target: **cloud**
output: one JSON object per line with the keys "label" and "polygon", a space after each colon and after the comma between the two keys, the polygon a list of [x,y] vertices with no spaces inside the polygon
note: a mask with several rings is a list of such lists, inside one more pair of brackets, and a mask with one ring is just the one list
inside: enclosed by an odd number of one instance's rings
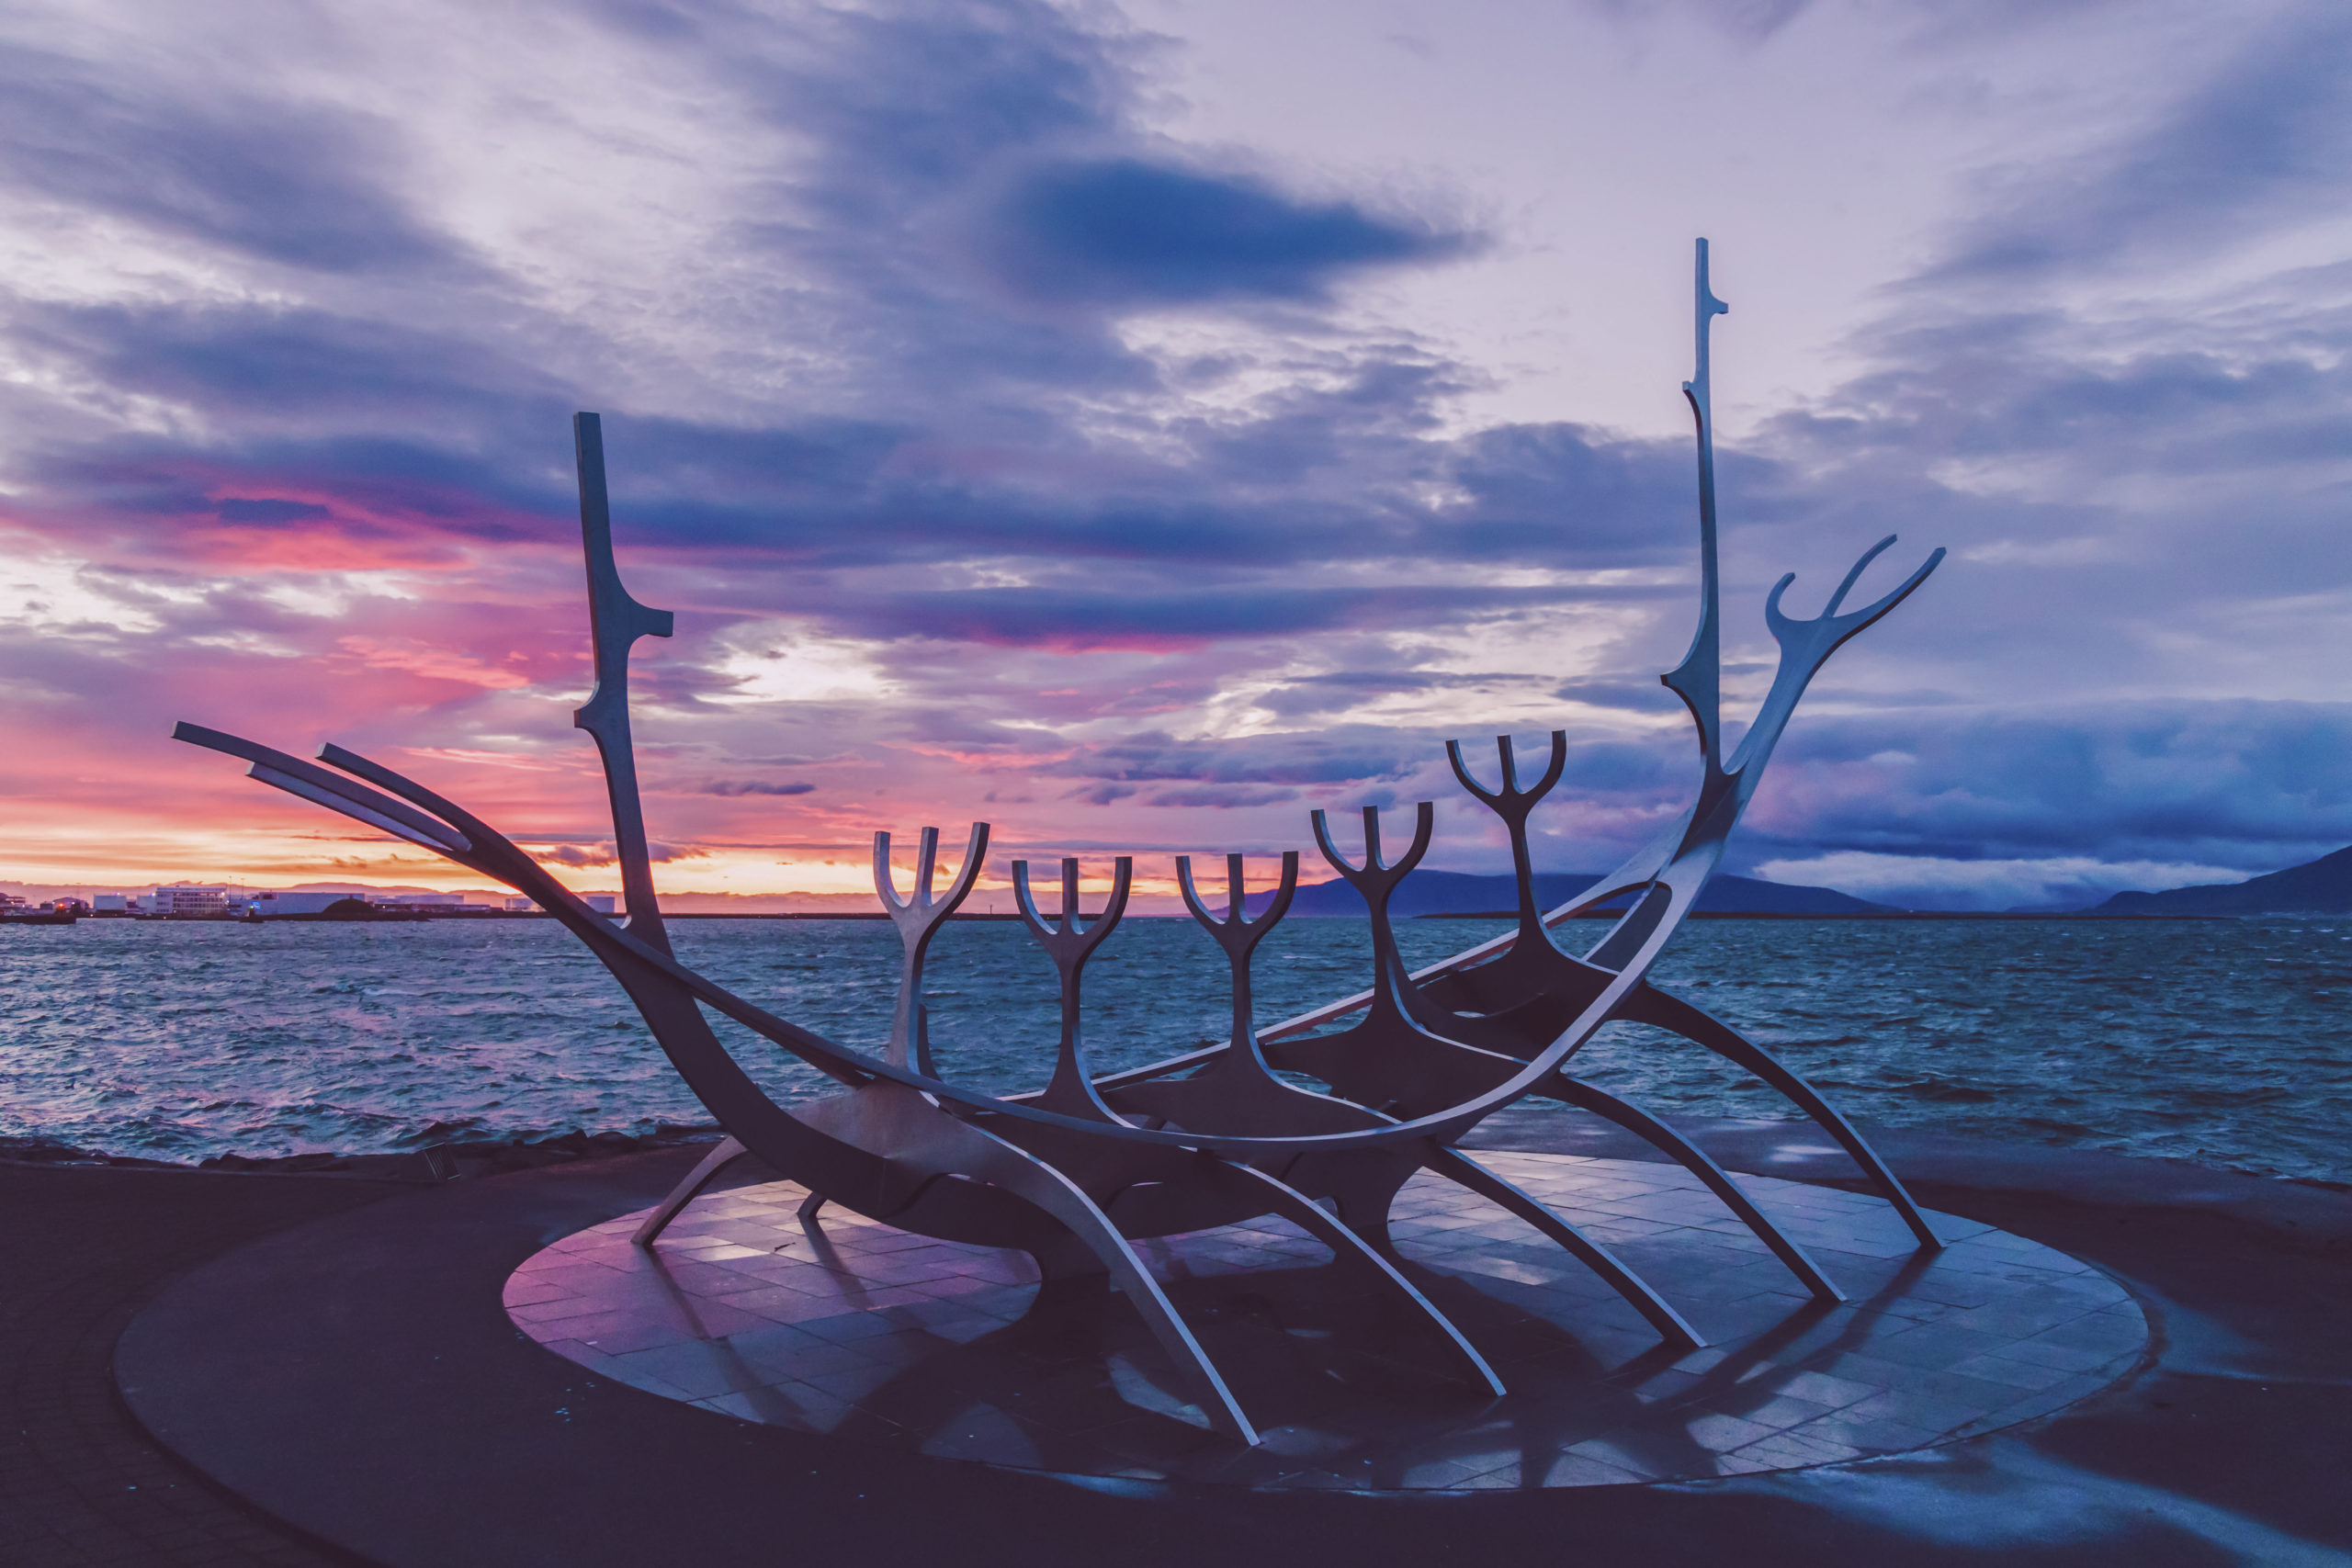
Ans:
{"label": "cloud", "polygon": [[[1655,677],[1688,643],[1693,558],[1689,443],[1474,410],[1505,370],[1397,323],[1446,321],[1533,231],[1486,204],[1475,181],[1174,135],[1167,44],[1104,13],[1016,0],[839,7],[425,7],[404,31],[375,18],[301,45],[253,32],[251,69],[224,73],[189,39],[206,10],[124,4],[153,38],[137,51],[52,42],[0,115],[0,204],[40,219],[0,299],[0,458],[14,598],[0,615],[1,703],[28,741],[6,785],[96,843],[200,841],[153,805],[271,843],[296,819],[184,764],[155,738],[187,716],[299,749],[329,735],[413,766],[572,865],[601,865],[602,783],[569,715],[588,691],[567,414],[604,410],[622,565],[639,598],[680,612],[676,637],[640,645],[633,679],[660,832],[759,867],[990,805],[1023,842],[1066,837],[1073,800],[1103,844],[1211,809],[1222,840],[1291,845],[1311,806],[1446,801],[1438,864],[1498,870],[1502,840],[1445,770],[1443,740],[1571,729],[1568,769],[1537,821],[1549,868],[1591,870],[1673,818],[1692,783],[1689,733]],[[1978,900],[2274,868],[2352,840],[2346,714],[2330,682],[2352,578],[2339,538],[2352,487],[2352,265],[2290,264],[2343,172],[2342,17],[2290,6],[2231,49],[2180,62],[2053,155],[1973,186],[1911,276],[1885,276],[1884,315],[1849,339],[1836,384],[1736,421],[1720,452],[1731,708],[1759,698],[1772,654],[1757,607],[1781,569],[1808,609],[1868,542],[1899,528],[1905,559],[1953,547],[1935,582],[1822,676],[1734,854]],[[1755,54],[1844,16],[1770,0],[1723,0],[1698,12]],[[1929,13],[1905,37],[1945,39],[1962,23]],[[1968,35],[1989,50],[2025,13]]]}
{"label": "cloud", "polygon": [[[543,863],[557,864],[573,868],[597,868],[617,863],[616,848],[609,841],[591,845],[565,844],[545,849],[526,848],[534,859]],[[648,841],[649,861],[655,863],[707,858],[709,852],[703,847]]]}
{"label": "cloud", "polygon": [[1093,300],[1125,307],[1232,299],[1320,300],[1335,278],[1367,267],[1449,259],[1469,249],[1468,237],[1427,225],[1374,217],[1351,201],[1302,204],[1250,178],[1206,174],[1126,157],[1049,164],[1023,174],[992,215],[994,264],[1002,276],[1026,294],[1057,301]]}
{"label": "cloud", "polygon": [[2293,6],[2273,21],[2253,27],[2234,49],[2222,45],[2218,69],[2141,132],[2050,166],[2030,166],[2015,174],[2007,198],[1968,227],[1947,261],[1927,275],[1927,281],[2013,282],[2118,262],[2144,266],[2157,258],[2207,254],[2238,245],[2263,228],[2304,218],[2313,197],[2338,191],[2352,164],[2352,20],[2336,6]]}
{"label": "cloud", "polygon": [[2300,863],[2352,840],[2352,704],[2152,701],[2024,716],[1996,711],[1946,713],[1932,722],[1883,714],[1862,718],[1812,716],[1801,721],[1774,763],[1751,815],[1755,855],[1792,839],[1832,850],[1958,860],[2050,861],[2091,849],[2101,861],[2233,867],[2243,874]]}
{"label": "cloud", "polygon": [[225,522],[261,524],[314,521],[333,516],[332,509],[320,503],[268,498],[224,497],[218,503],[215,514]]}
{"label": "cloud", "polygon": [[759,781],[729,780],[712,780],[691,787],[695,793],[727,797],[752,795],[787,797],[809,794],[817,788],[815,784],[805,782],[775,783]]}
{"label": "cloud", "polygon": [[829,625],[864,637],[918,635],[977,643],[1041,646],[1069,650],[1123,649],[1158,650],[1195,646],[1231,638],[1370,626],[1398,630],[1434,622],[1454,624],[1479,613],[1659,597],[1656,590],[1607,586],[1520,587],[1431,584],[1353,588],[1294,586],[1267,581],[1224,591],[1001,588],[952,590],[879,596],[861,604],[854,595],[837,595],[825,610]]}
{"label": "cloud", "polygon": [[1277,804],[1297,799],[1298,792],[1292,788],[1261,785],[1211,784],[1157,790],[1148,797],[1147,804],[1156,807],[1230,809]]}
{"label": "cloud", "polygon": [[529,852],[537,862],[578,868],[602,867],[616,864],[617,856],[614,849],[609,843],[599,849],[584,849],[579,846],[564,845],[543,851],[534,850]]}
{"label": "cloud", "polygon": [[63,203],[266,262],[329,275],[454,269],[463,262],[461,251],[419,219],[383,181],[401,162],[400,139],[393,126],[316,99],[296,103],[244,92],[225,79],[196,84],[118,73],[98,62],[13,47],[0,68],[0,165],[12,182]]}
{"label": "cloud", "polygon": [[2243,881],[2245,873],[2192,863],[2135,861],[2109,862],[2080,855],[2034,859],[1958,860],[1887,855],[1849,851],[1796,860],[1766,861],[1756,868],[1765,879],[1781,883],[1832,886],[1874,901],[1909,908],[1996,910],[2021,908],[2080,908],[2100,902],[2116,892]]}

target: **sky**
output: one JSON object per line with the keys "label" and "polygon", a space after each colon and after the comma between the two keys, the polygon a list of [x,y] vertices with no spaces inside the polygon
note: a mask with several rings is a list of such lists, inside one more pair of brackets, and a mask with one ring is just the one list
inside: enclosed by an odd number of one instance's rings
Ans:
{"label": "sky", "polygon": [[1536,817],[1539,870],[1600,872],[1679,812],[1696,780],[1689,723],[1656,677],[1679,659],[1694,619],[1694,485],[1687,412],[1691,240],[1713,245],[1728,711],[1743,713],[1770,675],[1762,596],[1784,570],[1805,614],[1871,543],[1900,534],[1863,592],[1949,547],[1929,584],[1829,664],[1782,743],[1727,866],[1917,908],[2006,908],[2246,876],[2352,843],[2346,519],[2352,460],[2352,9],[2286,0],[1364,0],[741,4],[35,0],[0,26],[0,775],[13,819],[0,879],[97,888],[175,880],[469,886],[468,874],[262,787],[166,734],[184,718],[304,754],[333,739],[460,800],[589,890],[616,885],[594,746],[569,721],[590,685],[569,416],[602,412],[623,575],[678,631],[638,647],[636,729],[663,890],[746,899],[867,889],[871,833],[993,823],[990,888],[1012,856],[1136,854],[1142,886],[1164,900],[1172,853],[1312,852],[1307,811],[1440,803],[1432,867],[1506,870],[1499,830],[1450,778],[1442,742],[1568,732],[1566,777]]}

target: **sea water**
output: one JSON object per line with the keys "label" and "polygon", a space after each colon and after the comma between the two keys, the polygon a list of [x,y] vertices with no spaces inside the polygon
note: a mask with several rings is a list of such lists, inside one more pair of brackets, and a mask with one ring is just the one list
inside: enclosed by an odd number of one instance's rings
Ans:
{"label": "sea water", "polygon": [[[383,1153],[443,1143],[707,1122],[616,985],[573,939],[548,919],[443,920],[392,924],[106,921],[0,931],[0,1150],[30,1143],[184,1162],[222,1154]],[[1859,1121],[2120,1151],[2307,1179],[2352,1181],[2351,919],[2232,921],[1694,920],[1678,937],[1653,977],[1744,1030]],[[871,1050],[887,1037],[899,943],[884,921],[677,919],[671,927],[680,958],[753,1002],[839,1042]],[[1016,922],[951,922],[934,944],[925,997],[943,1072],[998,1092],[1043,1085],[1059,1028],[1053,968]],[[1153,1060],[1226,1035],[1230,1008],[1223,955],[1189,919],[1134,919],[1109,940],[1085,973],[1085,1041],[1098,1071]],[[1611,1025],[1577,1057],[1577,1071],[1657,1112],[1738,1116],[1792,1115],[1780,1098],[1703,1050],[1650,1030]],[[1363,921],[1298,919],[1272,932],[1257,959],[1261,1027],[1366,985],[1370,953]],[[779,1100],[824,1092],[830,1082],[777,1048],[722,1021],[739,1057]],[[1504,930],[1493,921],[1413,920],[1399,929],[1408,962],[1422,964]],[[1563,937],[1596,941],[1605,926],[1578,921]]]}

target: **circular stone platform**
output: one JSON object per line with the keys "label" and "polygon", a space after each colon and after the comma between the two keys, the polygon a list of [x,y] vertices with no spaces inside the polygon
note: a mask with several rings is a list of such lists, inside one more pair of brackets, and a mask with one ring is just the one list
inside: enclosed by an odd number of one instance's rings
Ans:
{"label": "circular stone platform", "polygon": [[777,1181],[698,1199],[648,1255],[628,1243],[644,1210],[569,1235],[524,1261],[504,1287],[508,1316],[540,1345],[616,1382],[735,1418],[912,1452],[1071,1475],[1360,1490],[1519,1490],[1718,1476],[1797,1468],[1969,1438],[2056,1411],[2126,1375],[2147,1353],[2148,1327],[2132,1296],[2098,1269],[2040,1244],[1948,1213],[1931,1217],[1947,1247],[1927,1258],[1884,1202],[1833,1189],[1744,1175],[1741,1184],[1848,1294],[1845,1303],[1817,1303],[1714,1197],[1680,1168],[1634,1161],[1486,1151],[1477,1156],[1625,1258],[1712,1342],[1697,1352],[1670,1349],[1591,1272],[1498,1209],[1426,1174],[1399,1195],[1393,1230],[1412,1278],[1485,1354],[1510,1392],[1497,1400],[1454,1378],[1428,1327],[1338,1278],[1323,1247],[1277,1219],[1143,1244],[1140,1249],[1265,1438],[1250,1451],[1215,1436],[1125,1299],[1097,1285],[1040,1289],[1026,1256],[918,1237],[832,1208],[808,1224],[796,1216],[805,1190]]}

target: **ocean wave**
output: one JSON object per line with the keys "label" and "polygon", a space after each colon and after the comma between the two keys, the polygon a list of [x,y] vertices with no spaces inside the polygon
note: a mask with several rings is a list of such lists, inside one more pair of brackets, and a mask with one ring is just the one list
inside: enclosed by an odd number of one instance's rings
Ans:
{"label": "ocean wave", "polygon": [[[385,932],[316,923],[258,927],[93,920],[0,946],[0,1152],[32,1146],[178,1161],[391,1154],[446,1145],[627,1134],[707,1121],[604,971],[549,922],[430,922]],[[2352,985],[2341,953],[2347,922],[1722,922],[1697,923],[1679,937],[1655,976],[1749,1032],[1862,1121],[2192,1159],[2326,1183],[2352,1179],[2352,1024],[2327,994]],[[843,1043],[873,1050],[887,1037],[899,950],[886,922],[680,921],[673,933],[683,956],[723,983]],[[937,1053],[951,1077],[996,1091],[1040,1087],[1049,1074],[1059,1021],[1050,964],[1010,921],[950,925],[936,945],[927,1000]],[[1136,1065],[1221,1037],[1227,1003],[1223,956],[1189,921],[1137,919],[1116,935],[1089,978],[1089,1040],[1100,1070]],[[1786,1102],[1716,1056],[1653,1030],[1613,1024],[1576,1057],[1577,1072],[1664,1114],[1790,1115]],[[1256,970],[1261,1020],[1281,1018],[1360,987],[1369,958],[1360,922],[1295,919],[1270,936]],[[724,1020],[714,1021],[754,1077],[787,1102],[827,1091],[831,1080]],[[1504,929],[1472,921],[1406,922],[1400,936],[1414,964]]]}

